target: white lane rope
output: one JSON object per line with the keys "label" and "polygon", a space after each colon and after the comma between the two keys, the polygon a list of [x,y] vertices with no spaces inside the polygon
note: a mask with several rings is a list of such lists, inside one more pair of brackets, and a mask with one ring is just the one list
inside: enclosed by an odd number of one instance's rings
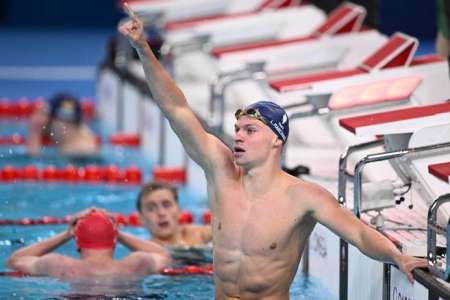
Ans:
{"label": "white lane rope", "polygon": [[7,80],[95,80],[96,76],[96,66],[0,66],[0,79]]}

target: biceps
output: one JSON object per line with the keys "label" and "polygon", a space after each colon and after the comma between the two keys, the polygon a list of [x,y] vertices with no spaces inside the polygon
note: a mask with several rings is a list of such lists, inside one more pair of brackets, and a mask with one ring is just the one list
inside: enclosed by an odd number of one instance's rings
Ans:
{"label": "biceps", "polygon": [[337,205],[327,205],[320,208],[320,212],[316,214],[316,219],[322,224],[328,228],[336,234],[350,243],[356,246],[360,244],[361,240],[362,232],[364,228],[360,220],[353,216],[351,212],[345,208],[343,208],[336,204]]}
{"label": "biceps", "polygon": [[189,108],[180,108],[174,115],[170,122],[172,128],[181,141],[186,151],[192,159],[198,163],[202,168],[206,167],[220,155],[224,155],[228,148],[217,138],[205,131],[200,122]]}

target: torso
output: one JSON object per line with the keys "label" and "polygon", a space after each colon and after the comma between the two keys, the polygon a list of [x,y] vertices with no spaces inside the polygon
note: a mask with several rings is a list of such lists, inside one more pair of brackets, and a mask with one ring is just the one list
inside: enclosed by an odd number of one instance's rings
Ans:
{"label": "torso", "polygon": [[116,292],[135,290],[140,289],[140,282],[148,273],[148,267],[143,265],[139,260],[129,259],[125,258],[120,261],[112,261],[106,264],[97,264],[90,262],[75,259],[68,257],[61,257],[61,263],[53,269],[49,275],[71,283],[73,292],[96,294],[110,294]]}
{"label": "torso", "polygon": [[301,181],[284,173],[281,179],[282,185],[274,188],[259,198],[245,196],[240,178],[221,179],[213,185],[209,183],[208,190],[210,199],[213,199],[213,214],[214,262],[216,293],[216,299],[231,299],[235,298],[256,299],[289,299],[289,286],[296,272],[306,240],[315,225],[314,220],[306,215],[306,210],[302,209],[302,200],[290,196],[292,187],[302,185]]}

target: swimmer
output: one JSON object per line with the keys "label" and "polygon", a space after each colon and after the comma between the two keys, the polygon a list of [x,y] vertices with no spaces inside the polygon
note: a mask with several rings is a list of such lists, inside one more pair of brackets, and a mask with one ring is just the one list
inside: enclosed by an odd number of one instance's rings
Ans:
{"label": "swimmer", "polygon": [[27,150],[30,155],[37,155],[41,152],[42,144],[41,140],[43,135],[47,134],[57,147],[60,153],[64,155],[72,155],[81,156],[93,154],[98,151],[98,146],[96,137],[87,125],[82,120],[82,110],[78,99],[69,94],[60,93],[54,96],[48,103],[44,103],[41,107],[37,108],[30,118],[29,127],[29,136],[27,142]]}
{"label": "swimmer", "polygon": [[[115,220],[102,210],[93,208],[79,213],[74,216],[68,229],[48,239],[20,249],[12,254],[7,263],[8,267],[33,276],[48,276],[60,279],[71,283],[73,289],[98,293],[111,292],[112,289],[118,290],[125,285],[128,289],[130,284],[138,285],[144,277],[150,274],[157,273],[168,264],[170,260],[168,252],[162,247],[153,242],[141,240],[118,230]],[[50,252],[72,239],[74,238],[81,259],[76,259],[68,256]],[[132,253],[120,260],[112,259],[117,240],[125,245],[132,244],[134,248],[140,250]]]}
{"label": "swimmer", "polygon": [[178,204],[178,193],[176,187],[165,183],[159,183],[155,182],[146,184],[142,187],[138,195],[136,206],[141,220],[144,225],[149,231],[152,237],[152,241],[165,246],[201,246],[210,242],[212,238],[211,226],[186,224],[179,224],[181,210]]}
{"label": "swimmer", "polygon": [[142,21],[124,4],[130,18],[119,27],[119,31],[125,36],[136,50],[143,66],[147,84],[155,101],[168,120],[190,156],[204,171],[207,182],[208,198],[213,217],[214,275],[215,299],[288,299],[290,286],[298,268],[300,259],[309,236],[317,223],[322,224],[353,245],[369,257],[388,263],[396,264],[409,280],[413,281],[412,269],[419,267],[427,267],[426,260],[403,255],[386,237],[363,223],[346,209],[340,207],[336,198],[322,187],[290,175],[281,169],[281,153],[289,134],[289,121],[285,112],[279,105],[266,101],[258,102],[236,112],[234,144],[232,150],[216,137],[205,131],[188,104],[186,98],[155,57],[146,41]]}

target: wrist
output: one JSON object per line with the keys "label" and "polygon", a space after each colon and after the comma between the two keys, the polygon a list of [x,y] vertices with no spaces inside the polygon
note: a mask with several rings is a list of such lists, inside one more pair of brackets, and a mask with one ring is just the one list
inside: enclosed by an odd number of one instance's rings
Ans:
{"label": "wrist", "polygon": [[69,228],[63,232],[62,235],[65,240],[66,241],[70,240],[73,236],[72,228]]}
{"label": "wrist", "polygon": [[399,252],[398,253],[394,253],[393,257],[392,258],[394,264],[398,266],[402,265],[401,264],[401,262],[403,258],[403,254]]}
{"label": "wrist", "polygon": [[150,48],[146,39],[142,40],[144,41],[136,41],[133,46],[134,47],[138,54],[146,54],[144,53],[148,50],[150,50]]}

